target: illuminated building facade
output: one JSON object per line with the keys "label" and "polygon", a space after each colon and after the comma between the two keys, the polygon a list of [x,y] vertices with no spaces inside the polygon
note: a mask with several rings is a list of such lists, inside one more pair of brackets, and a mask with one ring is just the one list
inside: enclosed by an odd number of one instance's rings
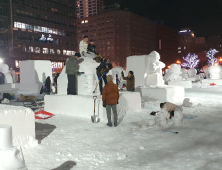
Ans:
{"label": "illuminated building facade", "polygon": [[103,5],[103,0],[76,0],[76,14],[77,18],[83,18],[92,16],[97,15],[100,10],[102,9]]}
{"label": "illuminated building facade", "polygon": [[9,54],[7,57],[11,61],[7,63],[12,67],[15,68],[15,61],[26,60],[50,60],[54,62],[65,62],[67,58],[74,54],[77,48],[76,39],[76,30],[74,21],[75,13],[75,1],[71,0],[64,0],[60,1],[56,0],[49,0],[45,1],[39,0],[32,1],[28,0],[8,0],[8,6],[10,11],[8,28],[9,32]]}

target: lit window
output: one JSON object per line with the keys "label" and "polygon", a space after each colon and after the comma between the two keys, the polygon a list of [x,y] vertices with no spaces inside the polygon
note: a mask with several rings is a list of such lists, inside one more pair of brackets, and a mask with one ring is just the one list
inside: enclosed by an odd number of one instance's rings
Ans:
{"label": "lit window", "polygon": [[34,48],[31,46],[29,46],[29,51],[27,52],[34,52]]}
{"label": "lit window", "polygon": [[184,49],[186,49],[186,46],[184,46]]}
{"label": "lit window", "polygon": [[43,54],[48,54],[49,50],[48,52],[48,48],[43,48]]}
{"label": "lit window", "polygon": [[178,51],[178,53],[181,53],[181,51]]}
{"label": "lit window", "polygon": [[181,47],[178,47],[178,49],[181,49]]}
{"label": "lit window", "polygon": [[66,55],[71,56],[72,55],[72,51],[67,50]]}
{"label": "lit window", "polygon": [[85,23],[88,23],[88,20],[85,20]]}
{"label": "lit window", "polygon": [[66,52],[68,51],[64,50],[63,51],[63,55],[66,55]]}
{"label": "lit window", "polygon": [[61,52],[58,48],[57,50],[57,54],[60,55],[61,53]]}
{"label": "lit window", "polygon": [[39,47],[35,47],[35,53],[40,53],[40,51],[41,51]]}
{"label": "lit window", "polygon": [[84,24],[84,20],[80,23]]}
{"label": "lit window", "polygon": [[50,54],[55,54],[55,53],[54,49],[50,49]]}

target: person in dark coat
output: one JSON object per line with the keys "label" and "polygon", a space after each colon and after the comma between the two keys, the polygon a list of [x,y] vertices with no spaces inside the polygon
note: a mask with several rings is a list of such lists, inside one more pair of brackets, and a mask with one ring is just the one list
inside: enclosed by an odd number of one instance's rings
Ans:
{"label": "person in dark coat", "polygon": [[105,59],[101,59],[101,63],[100,64],[97,68],[96,71],[97,69],[97,75],[100,82],[99,83],[100,93],[102,96],[103,86],[103,80],[106,86],[107,83],[107,77],[106,75],[109,71],[110,70],[112,69],[112,64],[110,63],[107,64],[107,60]]}
{"label": "person in dark coat", "polygon": [[94,40],[91,39],[88,45],[87,50],[89,52],[91,52],[97,55],[99,54],[97,53],[96,52],[96,46],[94,44]]}
{"label": "person in dark coat", "polygon": [[59,73],[56,73],[54,78],[54,82],[55,92],[57,95],[57,86],[58,88],[57,84],[57,80],[59,76]]}
{"label": "person in dark coat", "polygon": [[78,83],[77,82],[77,76],[80,75],[79,70],[79,65],[78,61],[81,56],[80,53],[75,53],[75,55],[69,58],[67,62],[66,63],[66,72],[68,79],[68,85],[67,94],[70,95],[77,95],[77,87],[76,87]]}
{"label": "person in dark coat", "polygon": [[123,80],[126,80],[127,84],[127,88],[126,86],[127,90],[128,91],[135,91],[135,79],[133,71],[129,71],[128,76],[126,77],[124,77],[124,74],[122,70],[122,74],[121,72]]}
{"label": "person in dark coat", "polygon": [[48,76],[45,82],[45,93],[50,95],[51,89],[51,80],[49,76]]}
{"label": "person in dark coat", "polygon": [[5,79],[5,75],[1,72],[0,73],[0,84],[5,84],[5,80],[4,82]]}

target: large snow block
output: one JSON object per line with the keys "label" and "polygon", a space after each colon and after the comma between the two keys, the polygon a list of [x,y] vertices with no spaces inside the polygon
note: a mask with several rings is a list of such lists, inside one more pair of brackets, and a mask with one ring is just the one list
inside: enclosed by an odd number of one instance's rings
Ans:
{"label": "large snow block", "polygon": [[181,87],[188,88],[192,88],[192,81],[168,81],[168,85],[183,86]]}
{"label": "large snow block", "polygon": [[10,84],[0,84],[0,92],[10,92],[18,89],[19,85],[20,84],[14,83]]}
{"label": "large snow block", "polygon": [[146,56],[148,55],[142,55],[140,56],[133,56],[127,57],[127,71],[131,71],[130,70],[134,71],[135,79],[135,87],[142,86],[146,85],[145,84],[145,79],[144,81],[146,70],[147,72],[146,67]]}
{"label": "large snow block", "polygon": [[21,61],[20,64],[20,83],[19,90],[21,91],[25,91],[28,93],[39,93],[41,88],[41,87],[48,76],[51,78],[51,82],[52,80],[52,74],[51,61],[43,60],[29,60],[25,61]]}
{"label": "large snow block", "polygon": [[35,118],[34,113],[31,109],[23,107],[18,106],[0,105],[0,124],[5,124],[10,125],[12,126],[13,144],[15,146],[29,146],[36,145],[37,141],[35,138]]}
{"label": "large snow block", "polygon": [[201,82],[203,85],[209,85],[214,83],[214,84],[218,85],[222,85],[222,79],[202,79]]}
{"label": "large snow block", "polygon": [[143,99],[146,100],[153,99],[160,100],[164,102],[167,102],[178,103],[182,102],[185,97],[185,92],[184,87],[179,86],[175,86],[170,85],[166,86],[153,86],[141,88],[139,87],[135,90],[139,92],[140,92]]}
{"label": "large snow block", "polygon": [[[46,95],[44,99],[45,103],[45,105],[44,110],[51,113],[56,114],[65,114],[90,119],[93,114],[94,107],[94,103],[93,96],[87,95],[89,96],[83,95]],[[139,93],[135,93],[125,92],[120,94],[119,104],[117,106],[117,111],[119,115],[131,114],[131,113],[139,111],[141,108],[141,98]],[[102,96],[97,96],[96,107],[96,115],[98,112],[98,108],[99,110],[99,116],[102,122],[107,120],[106,111],[102,104]],[[98,101],[100,101],[99,103],[98,105]]]}

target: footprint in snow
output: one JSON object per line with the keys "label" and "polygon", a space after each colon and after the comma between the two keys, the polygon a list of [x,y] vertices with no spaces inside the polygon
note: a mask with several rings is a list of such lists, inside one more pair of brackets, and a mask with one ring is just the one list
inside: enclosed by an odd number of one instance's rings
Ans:
{"label": "footprint in snow", "polygon": [[127,158],[128,156],[124,154],[122,154],[118,156],[117,160],[123,160]]}
{"label": "footprint in snow", "polygon": [[144,150],[147,148],[143,146],[140,146],[139,149]]}

